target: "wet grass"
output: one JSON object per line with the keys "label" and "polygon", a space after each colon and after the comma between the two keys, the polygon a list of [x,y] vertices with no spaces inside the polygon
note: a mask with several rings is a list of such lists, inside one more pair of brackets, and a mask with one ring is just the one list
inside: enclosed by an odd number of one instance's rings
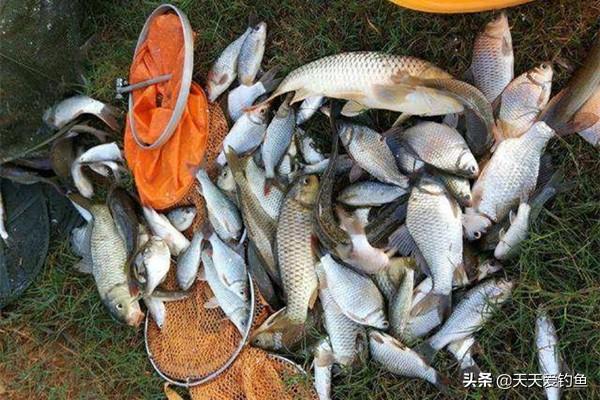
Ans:
{"label": "wet grass", "polygon": [[[538,372],[533,340],[535,311],[539,307],[546,309],[556,325],[564,358],[571,371],[587,375],[589,388],[566,391],[565,399],[600,399],[600,178],[600,156],[577,136],[553,142],[549,149],[573,186],[544,209],[518,259],[507,264],[505,274],[518,282],[514,297],[477,336],[483,352],[477,357],[482,370],[495,374]],[[76,260],[64,242],[54,242],[46,267],[33,286],[0,317],[0,398],[94,399],[99,398],[162,398],[161,382],[146,360],[141,332],[115,324],[102,309],[92,279],[76,272],[70,267]],[[423,57],[460,76],[469,64],[474,35],[492,15],[487,13],[464,16],[433,16],[400,9],[383,0],[365,1],[269,0],[259,2],[186,0],[173,2],[186,12],[196,33],[195,78],[201,82],[208,66],[223,48],[245,28],[247,16],[253,12],[270,25],[264,67],[280,66],[284,72],[317,57],[347,50],[380,50]],[[581,63],[599,25],[600,1],[539,1],[509,10],[518,74],[542,61],[553,60],[556,72],[555,90],[565,83],[572,69]],[[87,65],[85,93],[124,107],[113,99],[115,77],[126,76],[137,36],[146,17],[159,2],[137,1],[94,1],[86,3],[87,19],[84,29],[86,35],[96,34]],[[362,368],[346,372],[334,380],[334,398],[348,400],[379,399],[434,399],[442,396],[424,382],[395,378],[368,361]],[[537,399],[543,396],[541,389],[462,389],[456,365],[445,353],[434,364],[453,380],[452,397],[472,399]],[[316,133],[321,125],[317,122],[311,129]]]}

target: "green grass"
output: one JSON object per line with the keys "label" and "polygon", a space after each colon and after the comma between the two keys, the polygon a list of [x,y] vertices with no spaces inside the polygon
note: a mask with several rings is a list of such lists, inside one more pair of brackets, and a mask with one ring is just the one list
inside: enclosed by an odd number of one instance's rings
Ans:
{"label": "green grass", "polygon": [[[538,371],[533,341],[535,311],[539,305],[547,309],[558,330],[562,352],[571,371],[587,374],[589,388],[565,392],[565,399],[600,399],[600,178],[600,156],[577,136],[553,142],[549,149],[574,186],[560,196],[541,214],[519,258],[506,266],[505,274],[518,283],[513,300],[477,335],[484,353],[478,356],[482,370],[495,374]],[[161,380],[152,372],[144,351],[142,333],[114,323],[101,306],[92,279],[71,269],[75,259],[65,243],[54,242],[45,268],[32,287],[0,317],[0,389],[6,388],[8,398],[90,399],[103,398],[162,398]],[[364,1],[266,0],[256,6],[237,0],[183,1],[173,2],[186,12],[196,33],[195,78],[201,82],[210,63],[229,42],[245,29],[247,16],[253,12],[270,25],[264,67],[282,66],[284,72],[321,56],[348,50],[378,50],[427,58],[459,76],[469,64],[474,35],[492,15],[485,13],[463,16],[435,16],[400,9],[383,0]],[[517,74],[544,60],[555,61],[555,90],[564,85],[572,69],[580,64],[599,25],[600,5],[599,1],[538,1],[508,11],[512,29]],[[96,42],[86,63],[86,93],[113,103],[115,77],[126,76],[137,36],[146,17],[159,2],[138,0],[126,2],[91,1],[86,6],[85,36],[95,34]],[[378,399],[425,399],[442,398],[431,387],[419,381],[396,378],[367,361],[362,367],[334,379],[334,398],[349,400]],[[453,394],[460,399],[540,399],[543,395],[540,389],[480,389],[462,390],[455,362],[443,354],[434,365],[453,379]],[[311,129],[317,134],[318,122]]]}

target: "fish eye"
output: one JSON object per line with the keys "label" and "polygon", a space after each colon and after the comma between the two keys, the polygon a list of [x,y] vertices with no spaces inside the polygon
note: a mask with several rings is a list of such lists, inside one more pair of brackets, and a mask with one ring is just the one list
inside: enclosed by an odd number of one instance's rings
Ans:
{"label": "fish eye", "polygon": [[123,309],[123,305],[122,303],[118,303],[116,306],[117,310],[121,310]]}
{"label": "fish eye", "polygon": [[476,233],[475,231],[473,235],[475,239],[480,239],[482,235],[481,232],[477,231]]}
{"label": "fish eye", "polygon": [[301,183],[304,185],[308,184],[308,177],[304,177],[301,179]]}

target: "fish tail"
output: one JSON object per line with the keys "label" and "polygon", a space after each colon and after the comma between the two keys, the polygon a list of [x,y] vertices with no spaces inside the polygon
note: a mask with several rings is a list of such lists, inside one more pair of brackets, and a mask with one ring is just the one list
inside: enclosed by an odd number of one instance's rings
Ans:
{"label": "fish tail", "polygon": [[449,394],[449,387],[450,381],[447,377],[443,376],[439,373],[436,372],[436,378],[434,384],[436,387],[442,394],[447,395]]}
{"label": "fish tail", "polygon": [[434,348],[432,346],[427,340],[426,342],[423,342],[415,348],[415,351],[421,355],[425,361],[429,364],[433,361],[438,351]]}
{"label": "fish tail", "polygon": [[276,74],[280,71],[280,67],[276,66],[268,70],[259,80],[265,89],[265,93],[268,93],[274,90],[278,87],[282,80],[281,78],[277,79],[275,78]]}

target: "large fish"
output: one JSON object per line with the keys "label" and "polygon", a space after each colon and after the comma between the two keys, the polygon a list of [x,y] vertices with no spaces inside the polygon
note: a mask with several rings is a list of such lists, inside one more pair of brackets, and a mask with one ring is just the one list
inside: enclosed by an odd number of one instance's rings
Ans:
{"label": "large fish", "polygon": [[318,295],[318,283],[315,268],[315,260],[312,227],[312,210],[314,206],[319,186],[319,182],[316,176],[311,175],[299,178],[286,196],[278,222],[276,237],[276,250],[283,287],[286,299],[286,307],[275,313],[256,330],[253,336],[253,344],[263,348],[279,349],[288,347],[298,342],[302,336],[309,309],[313,307]]}
{"label": "large fish", "polygon": [[547,104],[550,97],[552,82],[553,71],[551,65],[547,63],[542,64],[523,74],[514,79],[505,89],[499,97],[499,107],[497,123],[499,129],[495,130],[497,142],[505,138],[518,137],[525,133],[536,121],[540,114]]}

